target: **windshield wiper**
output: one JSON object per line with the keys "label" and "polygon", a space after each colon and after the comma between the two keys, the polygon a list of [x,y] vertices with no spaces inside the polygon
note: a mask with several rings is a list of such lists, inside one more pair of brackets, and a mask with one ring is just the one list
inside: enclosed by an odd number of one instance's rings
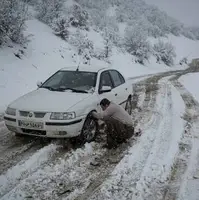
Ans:
{"label": "windshield wiper", "polygon": [[50,90],[51,91],[55,91],[55,88],[48,86],[44,86],[39,88],[44,88]]}
{"label": "windshield wiper", "polygon": [[89,93],[87,91],[83,90],[76,89],[72,88],[66,88],[62,87],[60,88],[56,88],[55,91],[62,91],[71,90],[72,92],[81,93]]}

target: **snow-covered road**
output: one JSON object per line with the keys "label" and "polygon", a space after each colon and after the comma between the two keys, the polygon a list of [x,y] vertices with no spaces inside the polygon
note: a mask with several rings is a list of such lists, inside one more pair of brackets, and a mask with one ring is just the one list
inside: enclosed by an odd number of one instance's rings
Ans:
{"label": "snow-covered road", "polygon": [[105,142],[103,134],[93,143],[86,144],[82,147],[76,148],[67,144],[63,145],[60,141],[43,141],[30,138],[24,139],[17,139],[5,128],[4,123],[0,121],[0,200],[44,199],[85,200],[89,199],[94,200],[102,199],[107,200],[135,200],[169,200],[173,199],[184,200],[199,200],[199,134],[199,104],[187,90],[178,80],[181,76],[191,72],[193,73],[199,71],[197,68],[180,71],[174,71],[161,73],[148,77],[143,77],[134,84],[133,108],[134,108],[132,115],[136,128],[142,130],[141,136],[131,138],[128,143],[122,144],[117,150],[108,150],[101,147]]}

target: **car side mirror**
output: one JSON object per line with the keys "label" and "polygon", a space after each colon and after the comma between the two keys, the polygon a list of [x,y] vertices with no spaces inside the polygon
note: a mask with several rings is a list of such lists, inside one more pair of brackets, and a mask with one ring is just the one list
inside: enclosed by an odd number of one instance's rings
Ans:
{"label": "car side mirror", "polygon": [[42,84],[42,82],[40,81],[39,82],[38,80],[37,85],[39,88]]}
{"label": "car side mirror", "polygon": [[102,86],[101,90],[100,88],[100,93],[106,93],[111,91],[113,89],[109,86]]}

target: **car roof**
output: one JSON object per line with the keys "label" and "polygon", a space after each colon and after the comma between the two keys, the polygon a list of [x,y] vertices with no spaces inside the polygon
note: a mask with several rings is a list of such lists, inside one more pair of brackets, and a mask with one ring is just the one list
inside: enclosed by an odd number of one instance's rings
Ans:
{"label": "car roof", "polygon": [[[111,69],[110,67],[102,66],[98,66],[84,65],[80,65],[79,67],[79,71],[93,72],[97,72],[102,71],[107,69]],[[74,71],[76,70],[78,66],[68,66],[70,67],[65,67],[60,70],[64,71],[64,70],[66,71],[71,70],[69,71]]]}

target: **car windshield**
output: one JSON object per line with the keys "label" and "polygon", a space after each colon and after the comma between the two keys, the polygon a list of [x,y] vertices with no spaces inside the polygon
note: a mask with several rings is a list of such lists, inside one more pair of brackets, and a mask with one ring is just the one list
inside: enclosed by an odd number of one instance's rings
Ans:
{"label": "car windshield", "polygon": [[97,73],[93,72],[75,71],[59,71],[56,73],[45,82],[41,87],[41,88],[45,88],[54,91],[63,91],[70,90],[74,92],[81,92],[85,93],[93,91],[95,87],[96,83],[96,81]]}

